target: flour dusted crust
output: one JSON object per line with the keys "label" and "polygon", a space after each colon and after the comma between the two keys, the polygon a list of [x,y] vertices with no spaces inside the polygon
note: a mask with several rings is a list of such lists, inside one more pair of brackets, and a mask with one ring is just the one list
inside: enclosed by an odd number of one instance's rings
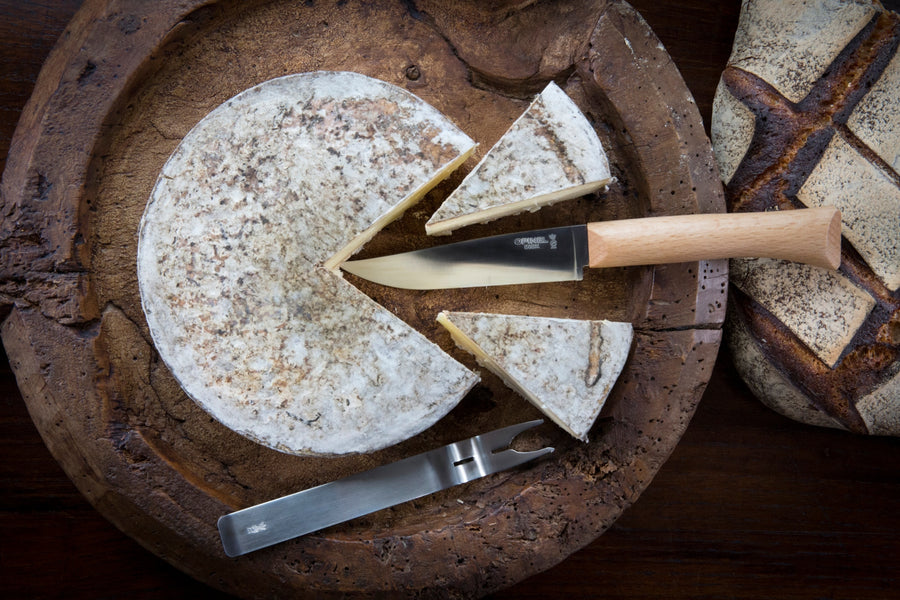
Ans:
{"label": "flour dusted crust", "polygon": [[740,372],[752,393],[764,404],[773,410],[789,418],[811,425],[842,429],[841,423],[811,403],[803,391],[769,360],[766,355],[765,341],[761,341],[753,334],[745,319],[739,319],[733,311],[728,314],[726,322],[729,338],[729,345],[737,360]]}
{"label": "flour dusted crust", "polygon": [[755,74],[770,84],[790,101],[797,102],[806,96],[834,59],[872,18],[877,10],[869,0],[755,0],[744,3],[729,65]]}
{"label": "flour dusted crust", "polygon": [[823,362],[831,368],[835,365],[875,305],[874,298],[838,272],[799,263],[768,259],[736,259],[731,262],[730,278],[732,283],[745,294],[753,298],[789,328]]}
{"label": "flour dusted crust", "polygon": [[563,90],[551,82],[512,125],[432,216],[425,226],[428,235],[444,235],[467,225],[486,222],[502,217],[526,211],[536,211],[542,206],[588,194],[607,185],[611,178],[607,158],[597,134],[585,116]]}
{"label": "flour dusted crust", "polygon": [[159,353],[190,397],[226,426],[267,446],[298,455],[331,455],[372,451],[399,442],[425,429],[447,413],[477,381],[477,376],[342,279],[335,266],[462,162],[475,144],[437,111],[406,91],[358,74],[321,72],[282,77],[246,90],[211,112],[187,135],[162,169],[142,219],[138,252],[138,274],[142,301],[150,331]]}
{"label": "flour dusted crust", "polygon": [[900,87],[900,54],[895,54],[880,77],[870,90],[861,100],[847,121],[848,129],[861,139],[867,140],[868,146],[888,165],[896,172],[900,172],[900,136],[896,135],[900,128],[900,96],[897,92]]}
{"label": "flour dusted crust", "polygon": [[895,292],[900,286],[900,187],[894,177],[869,161],[842,136],[836,135],[832,139],[818,163],[797,194],[798,199],[807,206],[833,205],[841,210],[843,234],[887,287]]}
{"label": "flour dusted crust", "polygon": [[632,325],[627,323],[519,316],[482,313],[442,312],[437,319],[450,333],[459,346],[474,355],[479,364],[492,371],[571,435],[584,442],[588,442],[588,434],[628,357],[633,335]]}
{"label": "flour dusted crust", "polygon": [[872,0],[757,0],[744,4],[733,52],[715,95],[711,128],[714,149],[726,187],[726,198],[731,211],[791,210],[810,206],[833,205],[841,209],[844,239],[840,271],[828,272],[802,265],[763,260],[732,260],[731,280],[734,285],[727,329],[737,368],[757,396],[775,410],[803,422],[880,435],[900,435],[900,238],[900,61],[897,50],[900,39],[900,18]]}
{"label": "flour dusted crust", "polygon": [[731,94],[731,93],[721,80],[714,95],[713,110],[716,120],[716,126],[711,129],[711,141],[713,145],[716,159],[722,179],[727,182],[731,179],[745,155],[755,130],[755,118],[751,110]]}

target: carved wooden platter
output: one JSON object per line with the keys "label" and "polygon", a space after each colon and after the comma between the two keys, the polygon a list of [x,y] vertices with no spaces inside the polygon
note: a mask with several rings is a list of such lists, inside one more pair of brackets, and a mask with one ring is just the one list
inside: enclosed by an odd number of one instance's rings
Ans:
{"label": "carved wooden platter", "polygon": [[[327,459],[301,458],[266,449],[222,427],[189,400],[155,353],[141,309],[135,267],[138,223],[158,173],[183,136],[214,107],[242,90],[273,77],[312,70],[349,70],[406,87],[452,119],[486,151],[551,79],[574,98],[600,134],[617,179],[608,192],[458,232],[454,239],[533,228],[637,216],[725,211],[722,190],[697,108],[668,54],[638,14],[624,2],[387,2],[174,1],[88,0],[77,14],[48,60],[15,134],[2,184],[0,311],[3,341],[32,416],[49,448],[79,489],[105,517],[153,552],[202,581],[239,596],[477,596],[505,587],[557,563],[601,534],[645,489],[679,440],[708,381],[720,342],[727,283],[726,261],[591,271],[582,282],[469,290],[419,292],[391,290],[356,280],[358,287],[472,368],[478,368],[433,321],[439,309],[632,321],[637,333],[631,356],[586,445],[545,424],[520,442],[557,448],[549,458],[238,558],[223,555],[215,520],[228,512],[540,414],[490,374],[446,418],[413,439],[374,454]],[[426,239],[423,223],[478,157],[372,240],[360,256],[417,248],[445,241]]]}

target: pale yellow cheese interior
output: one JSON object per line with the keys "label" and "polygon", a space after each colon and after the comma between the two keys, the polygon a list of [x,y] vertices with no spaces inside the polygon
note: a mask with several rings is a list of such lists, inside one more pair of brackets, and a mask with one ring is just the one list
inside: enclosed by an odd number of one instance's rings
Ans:
{"label": "pale yellow cheese interior", "polygon": [[436,224],[427,227],[429,235],[442,235],[469,225],[487,222],[506,216],[526,212],[533,212],[548,205],[586,195],[606,186],[610,179],[573,186],[552,192],[508,203],[501,206],[494,206],[472,213],[449,218]]}
{"label": "pale yellow cheese interior", "polygon": [[402,216],[406,210],[418,203],[428,192],[445,179],[457,169],[474,153],[477,146],[473,144],[471,148],[462,153],[458,157],[435,173],[433,177],[417,190],[387,212],[363,232],[359,234],[349,243],[324,263],[325,269],[336,270],[348,259],[387,225]]}

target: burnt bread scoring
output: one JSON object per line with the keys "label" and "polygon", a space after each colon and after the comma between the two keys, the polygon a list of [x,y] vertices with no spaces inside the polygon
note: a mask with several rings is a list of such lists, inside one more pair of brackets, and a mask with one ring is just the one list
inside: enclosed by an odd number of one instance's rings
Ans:
{"label": "burnt bread scoring", "polygon": [[877,2],[821,0],[811,2],[762,0],[744,4],[731,56],[716,93],[711,126],[713,146],[725,186],[729,211],[801,210],[812,206],[833,205],[842,211],[842,264],[838,271],[770,260],[746,259],[732,261],[727,337],[737,368],[753,392],[768,406],[798,421],[861,433],[900,435],[900,170],[900,17]]}

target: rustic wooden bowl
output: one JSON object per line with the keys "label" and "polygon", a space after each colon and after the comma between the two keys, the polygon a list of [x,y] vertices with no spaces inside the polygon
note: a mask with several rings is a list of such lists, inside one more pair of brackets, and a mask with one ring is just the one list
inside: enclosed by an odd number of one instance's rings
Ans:
{"label": "rustic wooden bowl", "polygon": [[[509,585],[557,563],[601,534],[638,497],[678,442],[707,383],[720,342],[727,286],[727,263],[718,261],[588,272],[583,282],[471,290],[423,292],[396,291],[355,280],[357,286],[475,369],[475,365],[433,321],[439,309],[628,320],[636,326],[636,341],[627,365],[586,445],[547,424],[521,439],[521,445],[555,445],[552,457],[236,559],[224,556],[215,524],[227,512],[539,414],[490,374],[445,420],[411,440],[371,455],[322,460],[285,455],[254,444],[221,426],[187,399],[152,347],[140,306],[135,263],[138,223],[158,171],[184,134],[212,108],[245,88],[281,74],[323,69],[356,71],[406,87],[445,113],[487,150],[550,79],[564,87],[592,121],[608,150],[617,181],[608,192],[459,232],[453,239],[538,227],[635,216],[725,211],[722,190],[697,108],[670,58],[640,16],[624,2],[422,2],[163,1],[151,7],[136,0],[88,0],[82,7],[48,60],[15,134],[2,184],[0,308],[3,342],[34,421],[48,446],[75,484],[103,515],[147,548],[198,579],[237,595],[477,596]],[[368,244],[367,255],[435,244],[424,236],[422,224],[475,160]]]}

